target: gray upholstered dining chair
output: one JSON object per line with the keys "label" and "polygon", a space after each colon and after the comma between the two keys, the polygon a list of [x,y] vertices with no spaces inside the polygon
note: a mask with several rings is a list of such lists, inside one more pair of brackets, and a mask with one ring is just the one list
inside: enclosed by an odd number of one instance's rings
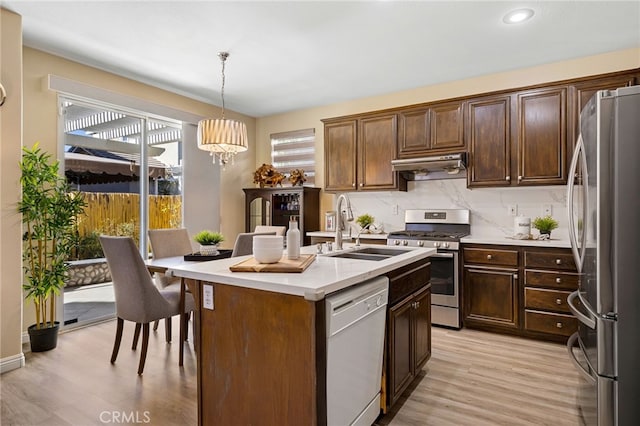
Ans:
{"label": "gray upholstered dining chair", "polygon": [[286,231],[286,227],[284,226],[259,225],[256,225],[253,232],[256,233],[274,232],[279,236],[285,236]]}
{"label": "gray upholstered dining chair", "polygon": [[253,254],[253,237],[257,235],[276,235],[275,231],[272,232],[264,232],[260,233],[256,232],[252,233],[239,233],[236,238],[231,256],[232,257]]}
{"label": "gray upholstered dining chair", "polygon": [[[117,326],[116,335],[110,363],[115,363],[119,349],[125,320],[134,322],[136,326],[134,341],[132,348],[135,350],[140,329],[142,328],[143,338],[138,371],[139,376],[143,373],[148,345],[149,333],[149,323],[162,318],[169,318],[182,313],[180,324],[182,337],[187,334],[183,328],[187,323],[185,319],[186,312],[194,311],[194,300],[191,294],[185,292],[184,311],[180,305],[180,292],[160,290],[154,285],[153,280],[136,245],[131,237],[102,236],[99,238],[111,272],[116,304]],[[184,342],[180,340],[180,360],[182,359]]]}
{"label": "gray upholstered dining chair", "polygon": [[[148,234],[154,259],[181,256],[191,253],[193,250],[187,229],[183,228],[174,228],[170,229],[156,229],[148,230]],[[180,291],[180,278],[176,277],[167,277],[164,273],[156,272],[154,275],[155,282],[159,289],[178,292]],[[171,334],[171,318],[165,318],[165,326],[167,333]],[[157,319],[154,323],[153,330],[157,330],[159,321]]]}

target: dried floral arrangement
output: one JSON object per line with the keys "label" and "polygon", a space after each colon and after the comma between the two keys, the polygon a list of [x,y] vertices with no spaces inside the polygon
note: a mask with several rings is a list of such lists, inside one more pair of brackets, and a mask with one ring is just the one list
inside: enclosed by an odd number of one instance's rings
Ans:
{"label": "dried floral arrangement", "polygon": [[306,180],[306,176],[303,169],[295,169],[290,172],[289,181],[291,182],[292,186],[302,186],[303,184]]}
{"label": "dried floral arrangement", "polygon": [[273,187],[277,185],[282,186],[282,182],[285,178],[285,175],[276,170],[271,164],[262,164],[254,173],[254,178],[253,182],[258,184],[262,187]]}

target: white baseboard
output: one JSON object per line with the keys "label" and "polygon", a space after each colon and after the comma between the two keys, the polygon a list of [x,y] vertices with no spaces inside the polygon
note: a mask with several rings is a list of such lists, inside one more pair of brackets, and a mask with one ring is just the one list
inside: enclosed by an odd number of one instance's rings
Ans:
{"label": "white baseboard", "polygon": [[22,337],[22,344],[25,344],[30,343],[30,340],[28,332],[22,332],[21,339]]}
{"label": "white baseboard", "polygon": [[0,374],[4,374],[6,372],[20,368],[22,368],[25,364],[25,357],[23,353],[4,358],[0,360]]}

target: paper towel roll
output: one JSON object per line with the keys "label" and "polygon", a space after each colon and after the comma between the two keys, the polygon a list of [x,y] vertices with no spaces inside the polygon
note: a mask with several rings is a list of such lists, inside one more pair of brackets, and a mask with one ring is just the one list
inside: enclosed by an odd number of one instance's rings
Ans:
{"label": "paper towel roll", "polygon": [[531,232],[531,218],[529,217],[517,216],[514,220],[514,234],[524,234],[529,235]]}

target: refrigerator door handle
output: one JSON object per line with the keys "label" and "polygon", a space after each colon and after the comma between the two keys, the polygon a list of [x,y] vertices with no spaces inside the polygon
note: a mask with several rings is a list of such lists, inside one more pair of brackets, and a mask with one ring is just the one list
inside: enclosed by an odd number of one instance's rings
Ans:
{"label": "refrigerator door handle", "polygon": [[[581,252],[580,248],[584,248],[584,238],[581,239],[581,247],[578,246],[577,235],[576,236],[574,215],[573,196],[575,188],[575,174],[577,170],[578,161],[582,157],[584,146],[582,135],[579,135],[574,151],[568,175],[567,190],[568,220],[569,236],[571,247],[578,272],[582,272],[582,270],[584,251]],[[582,223],[583,235],[586,228],[586,215],[583,211]],[[583,160],[583,172],[586,172],[586,162]]]}
{"label": "refrigerator door handle", "polygon": [[596,329],[596,321],[595,314],[592,313],[587,305],[583,301],[582,304],[590,316],[588,316],[583,313],[575,306],[574,301],[579,295],[579,289],[570,294],[567,298],[567,303],[569,308],[575,317],[581,322],[587,326],[592,329]]}
{"label": "refrigerator door handle", "polygon": [[571,360],[576,368],[582,375],[586,380],[593,384],[597,384],[597,379],[584,368],[577,359],[574,352],[574,347],[575,343],[579,337],[579,332],[574,332],[569,338],[567,342],[567,349]]}

